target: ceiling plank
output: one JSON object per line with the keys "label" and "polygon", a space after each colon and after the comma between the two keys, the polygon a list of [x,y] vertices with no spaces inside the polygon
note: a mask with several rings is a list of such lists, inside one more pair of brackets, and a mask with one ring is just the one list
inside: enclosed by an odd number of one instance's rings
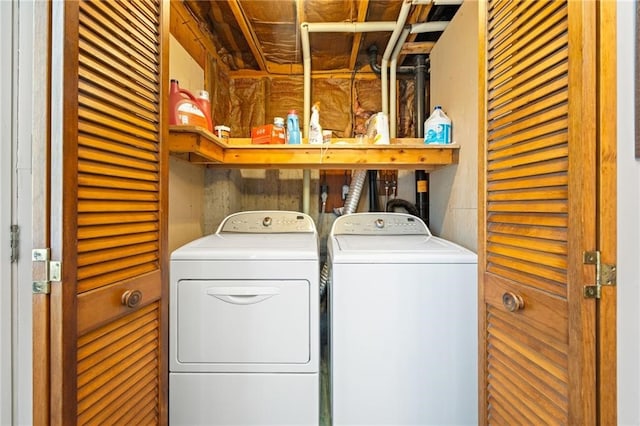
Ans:
{"label": "ceiling plank", "polygon": [[259,45],[257,37],[246,17],[238,0],[231,0],[227,3],[231,9],[242,32],[261,70],[267,71],[268,69],[264,55]]}
{"label": "ceiling plank", "polygon": [[436,42],[426,41],[424,42],[417,42],[405,43],[402,47],[400,53],[401,55],[424,54],[429,54],[433,48]]}
{"label": "ceiling plank", "polygon": [[[362,33],[355,33],[354,38],[353,44],[350,56],[349,63],[349,69],[355,69],[362,40]],[[359,4],[358,9],[357,22],[365,22],[369,5],[369,0],[361,0]]]}
{"label": "ceiling plank", "polygon": [[209,12],[214,22],[217,22],[224,35],[226,40],[227,40],[232,51],[227,53],[233,58],[234,64],[230,64],[231,68],[243,69],[247,67],[240,52],[242,51],[236,42],[233,34],[228,24],[224,23],[223,14],[217,2],[210,2],[211,8]]}

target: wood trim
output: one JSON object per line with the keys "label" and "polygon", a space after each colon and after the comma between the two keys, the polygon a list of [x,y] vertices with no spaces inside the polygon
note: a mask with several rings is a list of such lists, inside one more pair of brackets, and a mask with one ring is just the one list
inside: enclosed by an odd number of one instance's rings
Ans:
{"label": "wood trim", "polygon": [[64,38],[58,52],[54,52],[54,56],[60,54],[58,74],[54,82],[62,81],[62,116],[54,120],[53,124],[62,126],[57,133],[52,134],[52,144],[56,147],[61,147],[61,151],[52,154],[51,165],[52,181],[51,234],[51,257],[63,261],[62,276],[61,282],[51,283],[51,385],[56,391],[51,393],[51,410],[50,419],[52,424],[70,424],[75,422],[76,414],[76,385],[75,381],[76,361],[75,343],[77,339],[75,304],[76,300],[77,266],[75,262],[75,239],[67,236],[77,234],[77,216],[76,211],[77,189],[75,184],[65,188],[62,182],[77,182],[77,157],[76,142],[78,138],[78,128],[77,124],[78,110],[77,96],[78,90],[79,2],[65,2],[60,7],[62,23],[54,23],[52,28],[64,28]]}
{"label": "wood trim", "polygon": [[[617,222],[617,175],[616,171],[617,153],[617,128],[616,31],[616,2],[600,1],[598,5],[598,108],[599,168],[598,213],[598,247],[601,253],[602,263],[617,265]],[[598,308],[598,355],[598,416],[597,423],[603,425],[617,425],[617,347],[616,330],[617,292],[616,287],[604,286]],[[640,141],[636,138],[636,155],[640,158]]]}
{"label": "wood trim", "polygon": [[478,174],[477,182],[478,186],[478,252],[478,363],[478,421],[480,425],[488,425],[487,401],[488,397],[487,386],[487,325],[485,320],[487,313],[487,306],[485,302],[485,277],[484,273],[486,265],[487,225],[487,132],[487,51],[488,47],[487,34],[487,1],[480,1],[478,5],[478,67],[477,71],[478,81]]}
{"label": "wood trim", "polygon": [[569,124],[569,191],[571,195],[569,207],[569,218],[577,225],[569,228],[567,268],[569,310],[570,314],[569,347],[569,382],[572,386],[569,393],[569,424],[596,424],[596,401],[595,312],[595,299],[584,299],[583,286],[589,282],[595,282],[594,267],[583,263],[583,252],[596,247],[596,140],[596,107],[594,102],[596,86],[596,2],[582,2],[568,1],[569,37],[569,58],[581,58],[569,63],[569,95],[570,99]]}
{"label": "wood trim", "polygon": [[[34,109],[43,108],[46,122],[43,126],[43,138],[36,137],[32,139],[32,152],[31,156],[33,189],[32,214],[32,248],[50,247],[49,235],[50,231],[50,171],[51,87],[49,83],[51,79],[52,37],[52,23],[51,2],[47,2],[44,13],[46,14],[47,28],[40,29],[47,34],[47,56],[45,60],[48,69],[43,73],[46,78],[46,97],[41,104],[34,105]],[[49,425],[50,407],[50,365],[49,361],[50,347],[49,331],[50,323],[50,299],[48,294],[34,294],[32,301],[32,381],[33,385],[32,398],[33,425],[44,426]]]}

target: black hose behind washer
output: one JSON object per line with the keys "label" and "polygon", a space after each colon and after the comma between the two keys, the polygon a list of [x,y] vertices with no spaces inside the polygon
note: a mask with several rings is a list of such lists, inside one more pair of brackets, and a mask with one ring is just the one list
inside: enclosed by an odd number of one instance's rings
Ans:
{"label": "black hose behind washer", "polygon": [[420,217],[419,211],[414,204],[402,199],[395,198],[388,201],[386,205],[386,210],[384,211],[390,212],[394,212],[397,207],[404,209],[408,213],[415,216]]}

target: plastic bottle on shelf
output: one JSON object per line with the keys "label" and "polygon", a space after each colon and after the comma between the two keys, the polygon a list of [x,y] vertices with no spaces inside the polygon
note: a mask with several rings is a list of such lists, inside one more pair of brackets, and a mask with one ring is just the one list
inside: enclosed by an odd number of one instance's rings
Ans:
{"label": "plastic bottle on shelf", "polygon": [[316,102],[312,107],[312,111],[310,120],[309,133],[309,144],[323,144],[322,128],[320,124],[319,112],[320,114],[319,102]]}
{"label": "plastic bottle on shelf", "polygon": [[196,98],[198,103],[203,111],[208,122],[208,128],[212,133],[214,128],[211,113],[211,108],[210,99],[208,91],[204,90],[198,90]]}
{"label": "plastic bottle on shelf", "polygon": [[211,131],[212,129],[209,117],[199,99],[195,97],[192,93],[185,89],[181,89],[177,80],[171,79],[169,98],[170,105],[169,120],[170,125],[190,125],[203,127]]}
{"label": "plastic bottle on shelf", "polygon": [[434,109],[432,113],[425,122],[424,129],[425,136],[424,141],[425,144],[449,144],[452,142],[451,137],[451,121],[447,115],[442,110],[441,106],[437,105]]}
{"label": "plastic bottle on shelf", "polygon": [[298,115],[296,110],[289,110],[287,117],[287,144],[301,144],[301,137],[299,123]]}

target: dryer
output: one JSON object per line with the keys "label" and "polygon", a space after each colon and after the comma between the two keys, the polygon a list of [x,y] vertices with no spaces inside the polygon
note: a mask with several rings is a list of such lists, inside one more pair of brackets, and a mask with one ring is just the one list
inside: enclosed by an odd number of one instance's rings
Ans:
{"label": "dryer", "polygon": [[331,415],[334,425],[477,425],[477,352],[477,255],[449,241],[433,236],[420,218],[402,213],[357,213],[336,218],[330,233],[327,246],[331,272],[328,290]]}
{"label": "dryer", "polygon": [[171,256],[170,287],[170,330],[169,419],[173,425],[317,425],[319,420],[319,299],[318,294],[319,266],[318,236],[312,219],[303,213],[280,211],[256,211],[237,213],[229,216],[222,222],[216,233],[196,240],[174,251]]}

